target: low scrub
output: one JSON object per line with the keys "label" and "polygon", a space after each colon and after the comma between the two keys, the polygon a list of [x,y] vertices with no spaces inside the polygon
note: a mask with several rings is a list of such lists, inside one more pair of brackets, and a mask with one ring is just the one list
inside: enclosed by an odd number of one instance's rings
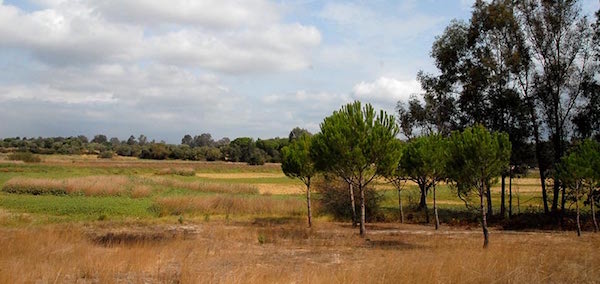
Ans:
{"label": "low scrub", "polygon": [[166,169],[162,169],[157,172],[158,175],[170,175],[189,176],[194,176],[196,171],[192,168],[164,168]]}
{"label": "low scrub", "polygon": [[194,191],[203,192],[221,193],[242,194],[257,194],[260,192],[256,186],[245,184],[222,184],[216,183],[194,182],[186,182],[173,179],[159,177],[151,178],[151,180],[157,184],[165,186],[186,189]]}
{"label": "low scrub", "polygon": [[8,158],[9,160],[18,161],[22,161],[28,163],[37,163],[41,162],[41,158],[39,156],[35,155],[30,152],[16,152],[9,155],[8,154]]}
{"label": "low scrub", "polygon": [[277,199],[269,197],[260,196],[252,197],[246,197],[226,195],[213,195],[215,196],[191,197],[169,197],[157,199],[151,210],[160,215],[199,214],[232,214],[243,215],[247,214],[252,215],[301,215],[305,214],[305,204],[302,200],[290,198],[284,199]]}
{"label": "low scrub", "polygon": [[44,195],[64,195],[69,194],[74,195],[97,196],[118,196],[127,195],[131,187],[129,178],[123,176],[91,176],[87,177],[82,177],[63,179],[64,180],[15,177],[6,182],[1,190],[8,193],[21,194]]}
{"label": "low scrub", "polygon": [[[332,216],[337,220],[345,221],[352,220],[352,210],[351,201],[348,184],[334,177],[325,177],[316,181],[314,185],[315,190],[319,193],[318,202],[318,211],[323,214],[327,214]],[[384,196],[372,187],[365,188],[365,204],[366,218],[368,222],[381,221],[385,219],[384,215],[380,210],[380,203]],[[360,205],[359,192],[357,188],[354,189],[355,209],[358,217],[360,214]]]}

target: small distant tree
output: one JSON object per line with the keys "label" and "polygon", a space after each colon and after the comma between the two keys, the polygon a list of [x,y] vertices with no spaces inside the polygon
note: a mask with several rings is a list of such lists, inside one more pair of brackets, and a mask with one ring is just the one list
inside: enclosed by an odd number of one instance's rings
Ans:
{"label": "small distant tree", "polygon": [[311,133],[307,130],[299,127],[295,127],[295,128],[291,130],[288,136],[288,137],[289,142],[293,142],[291,141],[300,137],[305,134],[309,135],[310,137]]}
{"label": "small distant tree", "polygon": [[136,138],[132,135],[129,135],[131,136],[127,139],[126,144],[132,146],[137,144]]}
{"label": "small distant tree", "polygon": [[324,119],[320,126],[321,132],[313,137],[313,143],[311,149],[311,154],[318,169],[334,173],[358,189],[360,202],[360,234],[363,238],[366,234],[365,221],[365,189],[376,177],[381,176],[384,170],[383,165],[389,165],[389,160],[394,158],[393,152],[396,145],[395,139],[399,131],[393,116],[381,110],[378,115],[371,105],[367,104],[363,107],[359,100],[343,106],[341,110],[335,112],[330,116]]}
{"label": "small distant tree", "polygon": [[410,141],[403,149],[398,167],[400,172],[405,178],[414,182],[419,186],[420,192],[420,200],[419,207],[425,211],[427,224],[429,221],[429,213],[427,208],[426,197],[430,189],[433,189],[434,212],[436,229],[439,229],[439,218],[437,210],[436,193],[436,185],[446,177],[445,168],[447,160],[447,155],[445,149],[445,141],[440,135],[432,134],[431,135],[418,137]]}
{"label": "small distant tree", "polygon": [[286,176],[301,180],[306,186],[307,211],[308,217],[308,226],[312,227],[311,198],[310,193],[311,180],[316,174],[314,163],[310,155],[311,141],[311,137],[307,134],[303,134],[295,139],[294,139],[292,143],[282,149],[282,160],[281,167]]}
{"label": "small distant tree", "polygon": [[99,135],[95,135],[91,142],[94,143],[103,144],[108,142],[107,136],[102,134],[97,134]]}
{"label": "small distant tree", "polygon": [[477,194],[480,202],[481,222],[484,238],[484,243],[483,247],[487,248],[489,240],[486,216],[486,211],[484,205],[484,197],[487,198],[486,191],[491,185],[493,180],[499,176],[504,168],[508,167],[511,151],[511,145],[508,139],[508,135],[504,133],[490,132],[480,124],[466,129],[462,132],[453,132],[450,138],[448,145],[449,156],[447,168],[448,175],[455,184],[460,198],[463,198],[473,192]]}
{"label": "small distant tree", "polygon": [[592,140],[586,140],[581,144],[575,150],[567,156],[563,157],[560,170],[561,181],[570,189],[571,193],[575,200],[576,208],[576,213],[577,235],[581,236],[580,212],[579,203],[587,192],[587,201],[589,202],[594,226],[594,232],[598,231],[598,225],[595,214],[594,198],[597,193],[598,186],[600,186],[600,144]]}
{"label": "small distant tree", "polygon": [[185,135],[184,136],[181,141],[181,144],[191,146],[193,145],[193,142],[194,140],[191,135],[187,134]]}
{"label": "small distant tree", "polygon": [[402,169],[399,164],[403,153],[402,143],[400,140],[396,140],[396,146],[394,147],[394,151],[390,153],[393,156],[387,160],[390,164],[382,164],[381,169],[382,174],[387,181],[394,186],[397,191],[398,195],[398,207],[400,218],[401,223],[404,223],[404,216],[401,192],[405,189],[406,182],[408,181],[408,177],[407,177]]}

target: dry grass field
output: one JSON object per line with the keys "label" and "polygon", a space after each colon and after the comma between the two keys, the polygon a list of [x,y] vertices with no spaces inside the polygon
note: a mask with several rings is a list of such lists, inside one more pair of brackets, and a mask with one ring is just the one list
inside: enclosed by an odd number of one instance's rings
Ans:
{"label": "dry grass field", "polygon": [[2,229],[0,236],[0,283],[26,282],[57,283],[318,283],[558,283],[594,283],[600,280],[600,260],[597,249],[600,239],[598,235],[588,234],[576,239],[571,233],[539,232],[521,233],[492,231],[492,243],[488,250],[481,249],[480,230],[450,229],[434,232],[431,227],[412,225],[371,225],[367,241],[359,238],[354,230],[343,224],[333,223],[318,223],[312,231],[297,223],[271,224],[260,221],[228,224],[221,222],[210,222],[187,224],[107,224],[50,226],[19,229]]}
{"label": "dry grass field", "polygon": [[[579,239],[573,231],[534,230],[510,231],[492,223],[490,248],[482,250],[482,235],[476,220],[457,222],[466,212],[464,205],[447,186],[440,186],[438,203],[443,216],[441,230],[437,231],[416,216],[406,224],[399,224],[396,216],[397,192],[378,180],[376,187],[383,194],[382,207],[386,221],[368,224],[366,239],[359,238],[357,229],[346,223],[333,221],[331,216],[319,213],[319,205],[315,204],[315,223],[312,229],[306,228],[303,183],[284,177],[277,164],[252,167],[244,164],[168,161],[149,161],[119,158],[108,160],[77,156],[43,156],[40,164],[6,162],[0,154],[0,283],[365,283],[491,283],[595,283],[600,282],[600,235],[586,230]],[[539,185],[534,177],[514,179],[515,207],[519,199],[519,212],[539,212]],[[404,195],[407,215],[418,214],[411,211],[418,197],[414,185],[409,184]],[[498,208],[499,190],[494,190],[494,207]]]}

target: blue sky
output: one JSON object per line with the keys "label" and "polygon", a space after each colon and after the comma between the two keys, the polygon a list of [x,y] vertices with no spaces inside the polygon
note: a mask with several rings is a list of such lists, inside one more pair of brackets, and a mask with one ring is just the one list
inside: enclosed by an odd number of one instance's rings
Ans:
{"label": "blue sky", "polygon": [[[440,34],[451,19],[468,19],[472,2],[464,0],[446,1],[312,1],[308,0],[278,1],[256,0],[237,1],[77,0],[0,1],[0,137],[93,135],[100,133],[121,138],[142,134],[154,139],[177,143],[184,134],[212,133],[214,138],[247,136],[265,138],[286,135],[296,125],[316,132],[322,119],[344,104],[358,99],[393,113],[396,102],[421,91],[415,79],[417,71],[435,72],[429,53],[434,37]],[[598,9],[598,0],[581,1],[584,12],[591,14]]]}

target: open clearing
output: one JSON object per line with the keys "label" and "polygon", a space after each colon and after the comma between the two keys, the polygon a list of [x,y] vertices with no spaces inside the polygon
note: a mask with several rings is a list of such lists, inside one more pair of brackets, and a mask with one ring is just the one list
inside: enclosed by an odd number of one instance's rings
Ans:
{"label": "open clearing", "polygon": [[[597,282],[600,278],[599,235],[587,232],[580,239],[571,231],[510,231],[492,226],[490,248],[483,251],[481,232],[477,221],[457,222],[454,217],[469,212],[448,185],[439,185],[438,198],[442,221],[441,230],[435,232],[433,225],[423,224],[423,216],[413,210],[419,196],[415,185],[408,183],[403,195],[408,224],[399,224],[397,217],[397,192],[379,180],[376,185],[382,196],[382,212],[386,221],[367,224],[367,239],[361,239],[349,223],[333,222],[330,216],[319,213],[316,205],[314,229],[306,229],[304,186],[301,182],[284,177],[277,164],[252,167],[244,164],[168,161],[148,161],[133,159],[100,160],[81,156],[44,156],[41,164],[10,163],[0,156],[0,283],[28,282],[55,283],[180,283],[217,282],[240,283],[347,283],[370,282],[390,283],[407,282],[479,283],[484,282]],[[513,180],[513,212],[540,212],[539,186],[534,177]],[[493,190],[494,209],[499,207],[499,190]]]}

